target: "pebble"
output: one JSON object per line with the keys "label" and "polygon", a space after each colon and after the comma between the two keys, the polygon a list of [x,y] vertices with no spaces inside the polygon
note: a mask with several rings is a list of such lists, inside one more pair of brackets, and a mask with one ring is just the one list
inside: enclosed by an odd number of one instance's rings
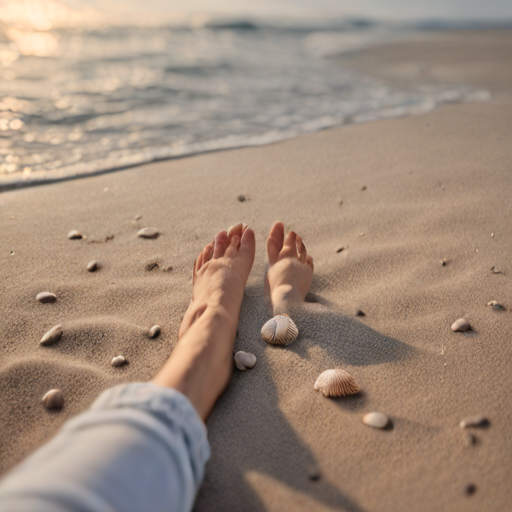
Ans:
{"label": "pebble", "polygon": [[156,228],[152,227],[147,227],[142,229],[136,234],[140,237],[145,238],[153,238],[158,237],[159,233]]}
{"label": "pebble", "polygon": [[247,199],[245,195],[239,195],[237,198],[239,202],[245,202]]}
{"label": "pebble", "polygon": [[126,358],[120,355],[115,357],[114,357],[111,362],[111,365],[114,367],[120,367],[127,363]]}
{"label": "pebble", "polygon": [[234,358],[235,365],[239,370],[244,371],[250,369],[254,367],[257,361],[255,354],[239,351],[235,353]]}
{"label": "pebble", "polygon": [[385,414],[378,412],[370,412],[363,417],[363,423],[374,428],[384,429],[389,423],[389,418]]}
{"label": "pebble", "polygon": [[339,253],[340,253],[345,250],[345,247],[341,247],[337,249],[336,252]]}
{"label": "pebble", "polygon": [[64,402],[64,397],[62,391],[58,389],[52,389],[46,393],[43,397],[42,401],[45,408],[50,409],[62,409]]}
{"label": "pebble", "polygon": [[462,428],[487,428],[490,424],[489,420],[483,416],[472,416],[474,417],[469,417],[462,420],[458,425]]}
{"label": "pebble", "polygon": [[52,303],[56,301],[58,297],[54,294],[50,292],[41,292],[36,296],[36,300],[37,300],[42,303]]}
{"label": "pebble", "polygon": [[83,237],[83,236],[80,232],[76,230],[73,230],[68,233],[68,238],[72,240],[77,239],[82,239]]}
{"label": "pebble", "polygon": [[363,191],[367,190],[367,187],[364,185],[361,189],[361,191]]}
{"label": "pebble", "polygon": [[466,485],[465,484],[463,491],[465,494],[469,496],[474,494],[476,491],[476,485],[471,483]]}
{"label": "pebble", "polygon": [[494,310],[495,309],[504,311],[505,307],[501,304],[494,300],[491,301],[490,300],[487,304],[488,307],[492,306]]}
{"label": "pebble", "polygon": [[320,479],[321,475],[321,473],[318,467],[314,466],[313,466],[309,468],[308,473],[308,478],[312,481],[317,481]]}
{"label": "pebble", "polygon": [[40,341],[40,345],[46,346],[51,345],[58,341],[61,337],[63,333],[62,326],[60,323],[59,325],[58,325],[54,327],[45,334]]}
{"label": "pebble", "polygon": [[92,261],[88,263],[86,269],[90,272],[94,272],[98,269],[100,265],[99,261],[95,260],[92,260]]}
{"label": "pebble", "polygon": [[462,332],[470,330],[471,328],[470,324],[465,319],[461,318],[456,321],[452,324],[451,329],[455,332]]}
{"label": "pebble", "polygon": [[357,310],[356,315],[356,316],[360,317],[364,317],[367,315],[361,310]]}
{"label": "pebble", "polygon": [[447,264],[447,262],[444,258],[442,261],[442,266],[446,266]]}
{"label": "pebble", "polygon": [[149,333],[148,334],[150,338],[156,338],[161,332],[161,327],[158,325],[154,325],[149,329]]}
{"label": "pebble", "polygon": [[504,274],[504,272],[500,270],[496,269],[493,265],[493,267],[491,267],[491,272],[494,274]]}

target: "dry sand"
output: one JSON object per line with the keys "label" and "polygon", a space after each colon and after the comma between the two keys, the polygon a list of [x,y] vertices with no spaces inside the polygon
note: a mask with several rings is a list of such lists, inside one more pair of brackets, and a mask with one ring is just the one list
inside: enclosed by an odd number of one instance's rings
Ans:
{"label": "dry sand", "polygon": [[[0,385],[0,468],[6,470],[50,436],[68,418],[87,407],[103,389],[121,382],[150,379],[171,352],[191,294],[191,267],[198,252],[218,231],[243,220],[257,231],[257,256],[244,301],[235,349],[255,353],[259,361],[253,370],[237,372],[207,424],[213,453],[196,506],[197,511],[472,511],[508,511],[512,497],[512,371],[512,227],[512,95],[512,35],[503,33],[455,35],[442,34],[443,42],[420,43],[413,56],[405,45],[378,49],[380,67],[397,65],[397,49],[404,51],[404,62],[423,52],[430,55],[425,67],[436,65],[435,51],[451,55],[454,64],[462,61],[466,43],[497,38],[501,54],[491,43],[488,58],[508,63],[508,76],[501,66],[483,66],[475,81],[497,93],[491,102],[446,106],[420,117],[374,122],[320,132],[265,147],[227,151],[150,165],[105,175],[0,194],[2,242],[0,274],[2,279]],[[265,238],[274,219],[301,233],[317,267],[312,290],[317,299],[297,321],[302,335],[287,349],[264,344],[258,332],[269,316],[264,294]],[[355,377],[363,392],[350,398],[327,399],[312,389],[320,371],[341,366]],[[52,388],[62,388],[66,401],[63,411],[49,414],[40,403],[43,393]],[[457,426],[462,418],[482,413],[491,421],[487,429],[472,429],[477,444],[468,444],[468,431]],[[375,410],[387,413],[394,427],[383,432],[363,425],[362,414]],[[39,347],[40,336],[57,323],[63,324],[64,337],[52,347]],[[475,327],[471,334],[452,333],[450,325],[463,316]],[[136,237],[138,229],[154,225],[162,235],[153,241]],[[34,299],[40,291],[53,291],[59,299],[53,304],[40,304]],[[156,323],[162,326],[161,336],[149,340],[146,330]],[[122,353],[129,365],[112,369],[110,360]],[[503,303],[508,311],[499,312],[485,306],[492,299]],[[66,233],[77,228],[88,238],[69,241]],[[96,273],[87,272],[86,264],[96,258],[103,264]],[[474,496],[464,495],[465,484],[476,484]],[[317,481],[309,480],[308,473],[317,470],[321,475]],[[249,200],[239,203],[237,195],[245,194]],[[367,316],[354,317],[360,308]]]}

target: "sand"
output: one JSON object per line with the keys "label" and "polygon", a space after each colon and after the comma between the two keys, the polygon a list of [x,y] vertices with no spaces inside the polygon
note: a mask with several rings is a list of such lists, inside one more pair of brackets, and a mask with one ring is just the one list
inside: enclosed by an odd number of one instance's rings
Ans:
{"label": "sand", "polygon": [[[512,497],[512,409],[509,402],[512,391],[512,262],[512,146],[509,139],[512,128],[512,68],[484,66],[474,82],[496,93],[490,102],[449,105],[422,116],[365,123],[319,132],[269,146],[220,152],[143,166],[101,176],[1,193],[0,200],[2,243],[0,274],[2,280],[0,386],[0,467],[3,472],[55,433],[62,422],[87,407],[102,390],[117,383],[150,379],[173,350],[182,318],[191,296],[191,267],[198,252],[220,231],[241,220],[254,227],[257,237],[257,256],[244,299],[235,349],[254,353],[259,358],[254,369],[236,373],[207,424],[213,454],[195,507],[197,511],[472,511],[507,511]],[[301,336],[286,349],[267,345],[260,338],[259,329],[270,316],[264,292],[266,234],[275,219],[300,233],[315,261],[314,298],[297,322]],[[348,398],[328,399],[312,389],[318,373],[338,366],[353,374],[363,392]],[[454,41],[499,40],[503,62],[512,55],[512,34],[453,34]],[[434,65],[432,45],[461,62],[464,45],[452,43],[445,32],[443,41],[417,43]],[[51,388],[61,388],[66,399],[63,411],[46,412],[40,398]],[[391,418],[393,428],[380,431],[362,424],[364,413],[381,410]],[[63,324],[63,336],[54,346],[40,347],[37,342],[55,324]],[[491,422],[485,429],[462,429],[458,422],[481,413]],[[397,45],[378,50],[382,69],[396,65]],[[451,332],[450,325],[463,316],[475,329],[468,334]],[[142,227],[155,227],[162,233],[154,240],[135,236]],[[56,303],[42,304],[34,299],[42,290],[57,294]],[[109,364],[115,355],[125,356],[130,364],[114,369]],[[508,310],[501,313],[485,305],[492,299],[503,303]],[[146,332],[156,323],[162,327],[161,335],[151,340]],[[69,241],[67,233],[77,229],[87,238]],[[100,270],[87,272],[86,265],[95,259],[101,262]],[[467,497],[463,488],[472,482],[477,492]],[[492,43],[488,55],[499,61]],[[471,430],[477,443],[467,442]],[[409,49],[401,46],[406,62]],[[372,58],[370,50],[360,58]]]}

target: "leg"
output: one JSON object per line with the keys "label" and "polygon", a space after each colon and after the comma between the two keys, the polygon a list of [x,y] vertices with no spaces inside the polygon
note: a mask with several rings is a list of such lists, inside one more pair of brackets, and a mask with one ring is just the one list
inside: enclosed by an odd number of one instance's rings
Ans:
{"label": "leg", "polygon": [[267,240],[267,251],[269,263],[269,270],[267,275],[272,303],[275,315],[284,313],[291,314],[295,309],[303,304],[312,282],[314,267],[312,257],[307,254],[307,250],[300,236],[293,231],[289,232],[285,239],[284,228],[282,222],[276,222],[272,227]]}
{"label": "leg", "polygon": [[155,384],[174,388],[184,394],[194,406],[203,420],[208,417],[216,401],[228,383],[232,372],[232,350],[245,286],[254,260],[255,250],[255,241],[254,232],[245,225],[239,224],[230,229],[229,233],[223,231],[217,235],[214,242],[206,246],[197,259],[194,268],[193,298],[185,316],[180,331],[179,342],[168,361],[152,381]]}

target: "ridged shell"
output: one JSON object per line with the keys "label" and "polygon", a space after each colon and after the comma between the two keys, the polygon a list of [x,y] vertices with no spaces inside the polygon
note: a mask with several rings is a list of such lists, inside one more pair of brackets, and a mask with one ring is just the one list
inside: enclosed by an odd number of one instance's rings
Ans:
{"label": "ridged shell", "polygon": [[316,391],[321,390],[325,397],[345,396],[358,393],[359,392],[359,388],[354,378],[347,372],[341,369],[329,369],[320,374],[316,381],[314,388]]}
{"label": "ridged shell", "polygon": [[278,315],[273,318],[264,324],[261,330],[261,335],[263,340],[271,344],[278,345],[289,345],[298,337],[299,331],[292,319],[284,315]]}
{"label": "ridged shell", "polygon": [[45,346],[50,345],[58,341],[61,337],[63,333],[62,326],[60,323],[59,325],[58,325],[54,327],[44,335],[40,341],[40,345],[44,345]]}
{"label": "ridged shell", "polygon": [[52,389],[45,394],[42,400],[44,406],[48,409],[61,409],[64,404],[64,397],[62,391],[58,389]]}
{"label": "ridged shell", "polygon": [[239,351],[235,353],[234,358],[235,366],[240,370],[244,371],[251,368],[255,366],[257,360],[255,354],[249,353],[243,351]]}

